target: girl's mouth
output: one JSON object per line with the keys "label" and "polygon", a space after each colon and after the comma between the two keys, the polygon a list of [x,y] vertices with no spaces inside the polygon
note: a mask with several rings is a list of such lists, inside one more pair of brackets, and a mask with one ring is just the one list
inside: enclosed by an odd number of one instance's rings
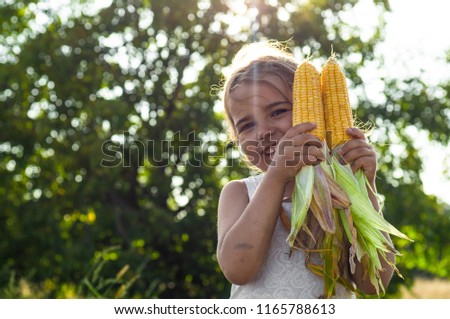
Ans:
{"label": "girl's mouth", "polygon": [[265,149],[264,154],[269,156],[272,157],[275,152],[275,146],[270,146],[272,147],[267,147],[269,148]]}

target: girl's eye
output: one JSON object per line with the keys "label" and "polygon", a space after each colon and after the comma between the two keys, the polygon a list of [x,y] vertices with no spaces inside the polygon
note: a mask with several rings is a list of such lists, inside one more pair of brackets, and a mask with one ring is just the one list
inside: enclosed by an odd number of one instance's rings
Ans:
{"label": "girl's eye", "polygon": [[250,122],[248,123],[247,123],[243,125],[238,129],[238,133],[240,133],[246,130],[251,128],[254,125],[252,124],[254,123]]}
{"label": "girl's eye", "polygon": [[275,110],[272,114],[273,117],[277,116],[286,112],[288,110],[284,109],[278,109],[280,110]]}
{"label": "girl's eye", "polygon": [[253,125],[253,123],[248,123],[244,124],[241,128],[241,132],[242,131],[246,130],[252,127]]}

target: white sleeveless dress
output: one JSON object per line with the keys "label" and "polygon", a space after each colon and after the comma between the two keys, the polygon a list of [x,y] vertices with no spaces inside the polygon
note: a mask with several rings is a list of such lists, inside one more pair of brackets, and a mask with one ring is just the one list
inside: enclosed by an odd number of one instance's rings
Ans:
{"label": "white sleeveless dress", "polygon": [[[232,284],[230,298],[279,299],[309,299],[318,298],[324,294],[323,278],[315,275],[305,267],[305,256],[302,250],[294,251],[289,258],[289,246],[286,240],[288,233],[278,218],[266,261],[260,272],[251,283],[243,285]],[[264,174],[243,179],[247,187],[249,199],[252,197]],[[335,298],[355,298],[354,293],[339,284],[336,289],[336,293]],[[291,203],[284,202],[282,206],[290,217],[291,211]]]}

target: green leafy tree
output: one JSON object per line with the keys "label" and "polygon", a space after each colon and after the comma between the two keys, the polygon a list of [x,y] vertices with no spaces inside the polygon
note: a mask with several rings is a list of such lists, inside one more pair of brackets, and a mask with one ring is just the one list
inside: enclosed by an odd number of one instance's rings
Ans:
{"label": "green leafy tree", "polygon": [[[217,96],[210,89],[220,82],[221,72],[243,43],[260,39],[289,40],[297,54],[322,58],[328,56],[332,46],[340,55],[353,86],[363,86],[357,70],[374,58],[373,49],[382,38],[383,23],[374,28],[372,35],[361,39],[361,32],[346,21],[342,12],[351,10],[359,1],[311,1],[304,4],[284,0],[275,5],[261,1],[247,1],[245,13],[223,1],[144,1],[112,1],[108,6],[95,9],[94,2],[71,2],[71,15],[51,8],[47,2],[11,1],[0,4],[0,215],[0,260],[0,296],[23,297],[20,286],[32,285],[33,295],[41,297],[114,297],[205,298],[228,297],[229,285],[221,273],[215,257],[217,200],[221,188],[228,180],[239,178],[249,173],[236,156],[236,149],[227,142]],[[417,240],[413,245],[398,244],[404,256],[399,259],[399,267],[408,280],[419,271],[448,278],[448,247],[449,209],[423,192],[419,177],[423,163],[412,140],[405,132],[407,126],[414,125],[430,133],[430,138],[448,144],[448,84],[439,88],[447,94],[437,99],[419,79],[411,79],[406,89],[396,81],[386,82],[386,103],[378,105],[362,97],[358,110],[359,117],[389,131],[405,149],[406,158],[393,156],[389,140],[377,141],[380,151],[380,192],[386,196],[385,207],[387,218]],[[374,1],[381,15],[389,9],[387,1]],[[244,22],[236,17],[243,14],[250,18]],[[399,168],[402,178],[391,175]],[[396,291],[399,281],[389,289]]]}

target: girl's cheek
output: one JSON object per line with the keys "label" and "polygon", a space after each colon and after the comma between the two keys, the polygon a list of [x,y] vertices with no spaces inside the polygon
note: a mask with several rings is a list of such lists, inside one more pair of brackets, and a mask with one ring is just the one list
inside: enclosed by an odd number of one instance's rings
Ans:
{"label": "girl's cheek", "polygon": [[248,140],[240,142],[240,148],[241,152],[245,155],[248,161],[253,164],[259,161],[260,154],[258,153],[257,149],[258,145],[257,141],[253,140]]}

